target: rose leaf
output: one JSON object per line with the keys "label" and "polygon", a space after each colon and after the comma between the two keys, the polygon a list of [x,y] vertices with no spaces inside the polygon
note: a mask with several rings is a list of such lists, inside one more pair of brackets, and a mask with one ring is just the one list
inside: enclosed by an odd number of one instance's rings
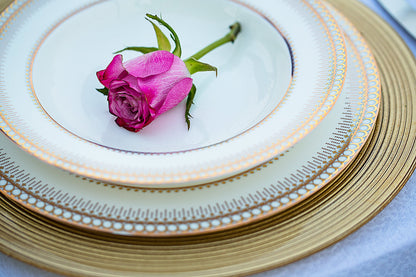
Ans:
{"label": "rose leaf", "polygon": [[213,66],[206,63],[204,63],[195,59],[192,58],[185,61],[185,64],[190,74],[194,74],[194,73],[206,71],[215,71],[217,76],[218,73],[217,68]]}
{"label": "rose leaf", "polygon": [[112,54],[118,54],[125,51],[135,51],[140,52],[144,54],[145,54],[153,52],[160,50],[159,49],[155,47],[136,47],[132,46],[134,47],[127,47],[121,50],[115,52]]}
{"label": "rose leaf", "polygon": [[108,88],[104,87],[105,88],[97,89],[96,90],[106,96],[108,96],[108,92],[109,92]]}
{"label": "rose leaf", "polygon": [[175,43],[175,48],[172,53],[177,56],[181,58],[182,52],[179,38],[176,33],[171,26],[162,19],[155,15],[147,14],[146,15],[147,17],[158,22],[160,24],[166,28],[171,32],[171,37]]}
{"label": "rose leaf", "polygon": [[171,49],[171,45],[168,38],[165,35],[156,24],[151,21],[147,18],[146,18],[153,26],[156,36],[158,44],[158,49],[161,50],[170,51]]}
{"label": "rose leaf", "polygon": [[193,104],[194,104],[193,100],[195,96],[196,92],[196,86],[193,84],[191,89],[188,95],[186,103],[185,119],[187,124],[188,130],[190,129],[190,118],[192,118],[192,116],[190,113],[190,109]]}

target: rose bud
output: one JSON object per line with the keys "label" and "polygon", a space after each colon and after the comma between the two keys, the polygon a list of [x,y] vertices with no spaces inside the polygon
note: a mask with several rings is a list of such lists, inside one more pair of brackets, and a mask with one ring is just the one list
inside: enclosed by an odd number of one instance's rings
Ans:
{"label": "rose bud", "polygon": [[109,110],[113,115],[117,117],[115,121],[120,126],[131,131],[137,132],[150,123],[160,115],[174,107],[186,98],[191,89],[193,81],[190,77],[191,75],[183,61],[178,57],[167,51],[160,50],[139,56],[123,63],[122,59],[122,55],[116,55],[106,69],[96,73],[99,80],[108,90],[108,96]]}

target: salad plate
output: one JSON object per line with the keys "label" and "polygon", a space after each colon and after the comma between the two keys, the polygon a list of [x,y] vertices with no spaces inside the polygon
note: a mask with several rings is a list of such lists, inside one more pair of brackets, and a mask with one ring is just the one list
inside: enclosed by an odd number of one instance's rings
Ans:
{"label": "salad plate", "polygon": [[[346,70],[346,48],[340,29],[326,8],[319,1],[277,1],[277,7],[267,15],[243,2],[232,0],[196,1],[181,0],[181,5],[162,0],[153,1],[89,0],[58,1],[17,0],[1,15],[0,96],[0,127],[3,133],[21,148],[42,161],[81,176],[115,184],[120,183],[141,188],[176,188],[207,183],[230,177],[267,162],[296,144],[318,126],[335,104],[344,85]],[[189,55],[224,33],[228,25],[238,20],[244,28],[237,41],[207,56],[205,61],[220,68],[218,77],[208,73],[195,77],[198,93],[191,111],[193,118],[188,132],[184,119],[184,103],[162,116],[138,133],[131,133],[115,125],[113,116],[109,113],[106,99],[94,91],[99,85],[94,73],[104,68],[111,59],[113,52],[126,46],[146,44],[154,40],[151,30],[143,18],[145,13],[159,13],[172,24],[181,36],[185,55]],[[191,12],[184,19],[180,6],[187,6]],[[133,57],[136,53],[126,53],[125,58]]]}
{"label": "salad plate", "polygon": [[380,105],[380,81],[375,61],[367,44],[356,30],[342,19],[338,19],[344,30],[348,56],[348,68],[344,85],[339,99],[325,119],[304,139],[274,159],[257,167],[235,176],[216,182],[209,182],[185,188],[144,188],[106,183],[69,173],[47,164],[39,163],[35,157],[21,150],[4,136],[0,136],[0,141],[4,148],[0,150],[1,192],[29,209],[67,224],[98,231],[124,235],[157,236],[171,236],[197,234],[217,231],[244,225],[276,214],[302,201],[325,186],[353,161],[369,137],[375,124]]}

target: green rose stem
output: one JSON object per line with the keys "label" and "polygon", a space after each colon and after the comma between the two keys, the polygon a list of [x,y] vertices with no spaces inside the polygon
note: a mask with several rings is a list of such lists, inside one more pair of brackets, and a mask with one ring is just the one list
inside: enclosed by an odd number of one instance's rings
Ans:
{"label": "green rose stem", "polygon": [[[241,26],[239,22],[237,22],[230,26],[230,31],[223,37],[207,46],[201,50],[190,57],[184,60],[184,62],[190,73],[193,74],[197,72],[206,71],[215,71],[217,75],[217,68],[206,63],[201,62],[198,60],[213,50],[225,44],[230,42],[234,43],[238,35],[241,31]],[[192,118],[190,113],[190,109],[194,102],[193,102],[196,92],[196,86],[193,84],[192,88],[187,98],[185,116],[186,123],[189,131],[190,125],[190,118]]]}
{"label": "green rose stem", "polygon": [[237,22],[230,26],[230,32],[220,39],[212,43],[193,55],[185,60],[184,61],[185,63],[189,60],[193,59],[198,60],[213,50],[229,42],[233,43],[236,39],[241,30],[241,26],[239,22]]}

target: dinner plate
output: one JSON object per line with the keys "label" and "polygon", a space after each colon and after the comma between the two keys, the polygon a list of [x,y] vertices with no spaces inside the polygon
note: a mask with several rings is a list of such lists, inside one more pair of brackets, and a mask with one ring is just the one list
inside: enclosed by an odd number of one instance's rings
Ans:
{"label": "dinner plate", "polygon": [[[0,127],[5,134],[24,150],[45,162],[76,174],[112,183],[122,183],[140,187],[159,187],[168,188],[201,184],[235,175],[268,161],[297,143],[317,126],[333,107],[344,85],[346,66],[345,47],[340,30],[327,9],[317,1],[278,1],[276,8],[267,15],[242,2],[226,0],[202,1],[181,0],[177,2],[161,0],[152,1],[90,0],[56,1],[20,0],[15,2],[1,15],[0,76]],[[99,84],[95,77],[95,72],[104,68],[112,58],[112,52],[128,45],[146,45],[154,40],[151,28],[143,17],[146,12],[161,14],[181,34],[185,55],[189,55],[222,35],[230,24],[238,20],[243,25],[241,34],[234,44],[227,45],[203,59],[219,67],[219,75],[205,73],[195,77],[198,92],[191,112],[193,116],[189,132],[184,121],[184,103],[165,114],[137,134],[129,132],[115,125],[113,116],[109,114],[106,99],[95,91]],[[180,7],[187,7],[186,17]],[[125,59],[133,57],[133,53],[127,53]]]}
{"label": "dinner plate", "polygon": [[139,188],[104,183],[65,172],[43,163],[38,163],[36,158],[21,150],[1,135],[0,141],[3,146],[0,156],[0,166],[2,178],[0,184],[1,192],[30,209],[59,221],[84,228],[116,234],[150,236],[164,236],[197,234],[222,230],[250,223],[278,213],[300,202],[326,185],[346,167],[357,155],[371,133],[377,117],[380,104],[380,81],[376,64],[367,45],[358,32],[350,25],[344,23],[348,56],[348,68],[345,85],[339,99],[332,110],[316,129],[290,149],[267,163],[236,176],[217,182],[207,183],[196,186],[175,189]]}

